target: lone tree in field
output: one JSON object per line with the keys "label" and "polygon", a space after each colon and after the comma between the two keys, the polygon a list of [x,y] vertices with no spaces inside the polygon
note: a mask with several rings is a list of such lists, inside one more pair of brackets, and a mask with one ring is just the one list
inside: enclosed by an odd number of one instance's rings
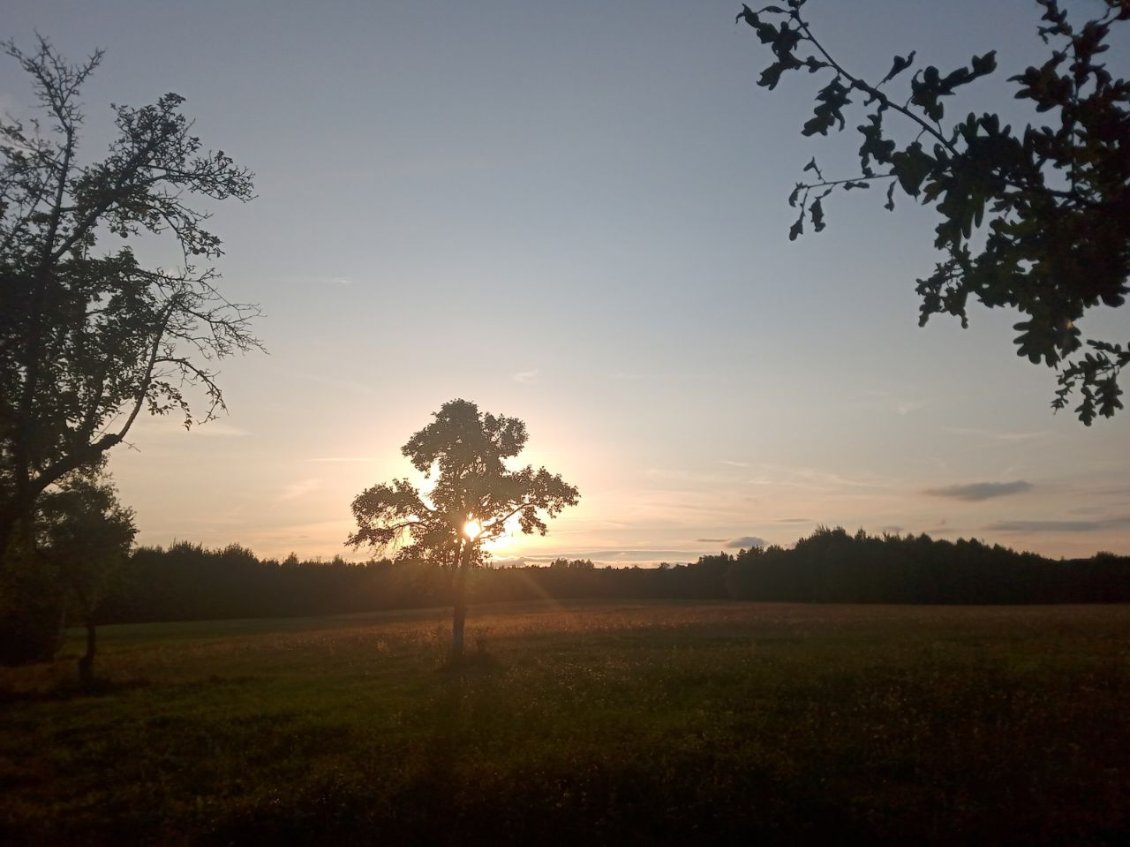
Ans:
{"label": "lone tree in field", "polygon": [[[28,75],[41,116],[24,121],[0,115],[0,571],[29,549],[30,520],[41,492],[78,469],[92,465],[124,439],[140,413],[181,412],[186,424],[211,419],[224,404],[214,368],[216,359],[260,347],[249,326],[258,309],[229,302],[215,288],[217,273],[205,263],[222,255],[220,239],[204,227],[210,214],[188,205],[193,198],[250,200],[253,175],[222,152],[205,151],[180,110],[183,98],[171,93],[144,107],[113,106],[117,134],[102,158],[81,164],[79,147],[84,115],[79,101],[80,89],[102,60],[101,51],[77,66],[68,63],[41,37],[36,52],[26,55],[10,41],[0,47]],[[162,235],[180,249],[181,267],[142,267],[128,242]],[[194,388],[204,397],[204,411],[194,416],[189,401]],[[103,239],[118,241],[117,248],[98,250]]]}
{"label": "lone tree in field", "polygon": [[503,536],[516,526],[523,533],[546,533],[546,521],[580,500],[578,490],[542,467],[535,471],[531,466],[509,471],[505,461],[519,454],[528,440],[525,424],[519,419],[482,413],[474,403],[459,399],[444,404],[434,416],[434,421],[411,437],[401,450],[415,468],[435,483],[427,493],[417,490],[406,478],[370,487],[355,498],[351,507],[359,527],[346,541],[351,546],[370,545],[380,551],[399,544],[397,559],[427,561],[451,569],[453,605],[453,655],[462,656],[467,608],[466,583],[468,571],[489,557],[483,543]]}
{"label": "lone tree in field", "polygon": [[1130,363],[1130,345],[1084,338],[1077,324],[1089,308],[1122,306],[1130,285],[1130,82],[1114,78],[1102,62],[1114,29],[1130,20],[1130,0],[1104,0],[1105,12],[1077,27],[1056,0],[1035,0],[1044,11],[1037,34],[1052,50],[1047,61],[1008,79],[1017,85],[1016,97],[1047,118],[1014,131],[1001,116],[992,112],[947,119],[947,102],[960,88],[996,71],[996,50],[972,58],[970,64],[947,72],[917,63],[915,50],[894,58],[884,78],[869,81],[841,63],[815,35],[803,10],[806,0],[791,0],[756,10],[744,5],[736,20],[747,23],[774,57],[757,82],[772,91],[785,73],[803,70],[821,80],[814,112],[800,133],[805,136],[845,130],[849,105],[861,111],[859,172],[846,178],[827,178],[814,159],[803,169],[813,177],[796,185],[788,202],[799,211],[788,238],[798,238],[808,223],[816,233],[825,228],[823,201],[833,192],[885,187],[886,208],[893,211],[899,191],[939,212],[934,244],[943,255],[932,274],[916,283],[921,298],[920,325],[934,314],[949,313],[967,324],[966,305],[971,297],[989,307],[1012,306],[1026,317],[1015,325],[1017,354],[1060,371],[1053,409],[1065,408],[1076,390],[1081,400],[1073,411],[1089,426],[1098,414],[1109,417],[1122,408],[1119,372]]}
{"label": "lone tree in field", "polygon": [[115,575],[125,564],[137,532],[132,511],[120,504],[115,488],[99,468],[71,475],[58,486],[42,494],[36,511],[35,534],[37,553],[52,567],[71,596],[71,603],[86,631],[85,651],[78,661],[79,680],[83,688],[90,688],[94,681],[94,662],[96,651],[96,627],[98,611]]}

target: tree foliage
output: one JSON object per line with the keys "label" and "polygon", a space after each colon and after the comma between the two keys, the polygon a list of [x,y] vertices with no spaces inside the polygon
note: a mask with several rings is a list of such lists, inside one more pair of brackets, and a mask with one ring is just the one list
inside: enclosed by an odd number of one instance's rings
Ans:
{"label": "tree foliage", "polygon": [[[215,288],[217,273],[207,263],[221,255],[221,240],[206,228],[209,214],[189,204],[193,198],[249,200],[252,196],[252,174],[221,151],[206,151],[180,109],[184,98],[168,93],[151,106],[113,106],[116,134],[102,158],[82,164],[79,149],[84,116],[79,99],[81,87],[102,61],[100,51],[81,64],[69,64],[41,37],[35,52],[26,54],[10,41],[2,49],[29,76],[39,112],[27,121],[0,116],[0,554],[43,490],[75,470],[91,464],[124,439],[140,413],[180,412],[186,425],[213,417],[224,403],[216,378],[215,360],[260,346],[249,327],[257,308],[228,302]],[[170,237],[182,256],[180,268],[142,266],[129,243],[151,236]],[[194,415],[192,389],[204,393],[204,408]],[[100,251],[99,242],[114,238],[128,243]]]}
{"label": "tree foliage", "polygon": [[490,557],[483,545],[516,529],[525,534],[547,532],[546,520],[579,501],[579,491],[543,467],[535,470],[530,466],[511,471],[506,464],[523,450],[528,438],[525,424],[519,419],[479,412],[478,405],[458,398],[443,405],[432,422],[411,437],[401,451],[432,485],[425,494],[404,478],[371,487],[356,497],[351,507],[359,527],[346,541],[351,546],[368,545],[380,550],[396,546],[398,559],[427,561],[452,569],[455,612],[453,631],[455,653],[462,649],[466,572]]}
{"label": "tree foliage", "polygon": [[1113,77],[1102,62],[1115,28],[1130,20],[1130,2],[1105,0],[1105,13],[1077,26],[1057,0],[1035,0],[1044,11],[1037,34],[1052,51],[1047,61],[1008,78],[1017,86],[1015,97],[1034,107],[1038,120],[1014,131],[998,113],[952,115],[951,101],[962,88],[997,71],[996,50],[972,58],[968,65],[945,71],[918,61],[916,51],[895,56],[885,77],[871,82],[841,64],[815,35],[800,0],[754,10],[745,5],[736,19],[749,25],[774,56],[757,83],[772,91],[785,74],[802,70],[821,79],[813,114],[800,131],[806,137],[847,129],[850,106],[861,112],[858,174],[845,178],[826,178],[814,157],[803,170],[812,175],[797,184],[788,201],[799,213],[789,232],[790,241],[802,235],[808,223],[816,233],[826,228],[824,202],[833,192],[885,187],[885,207],[894,210],[896,196],[904,194],[939,213],[934,245],[943,254],[931,275],[918,281],[921,325],[936,313],[955,315],[967,326],[967,304],[971,298],[989,307],[1013,306],[1025,317],[1015,325],[1017,354],[1060,371],[1053,409],[1065,408],[1076,391],[1080,400],[1074,411],[1085,425],[1122,408],[1119,373],[1130,361],[1130,345],[1083,337],[1079,322],[1089,308],[1124,305],[1130,271],[1130,82]]}
{"label": "tree foliage", "polygon": [[70,476],[57,486],[42,495],[36,508],[35,535],[37,554],[48,560],[71,596],[71,605],[87,632],[86,651],[78,663],[80,682],[86,688],[93,683],[97,616],[102,602],[111,588],[113,577],[122,570],[127,560],[137,531],[133,512],[119,502],[115,488],[100,466]]}
{"label": "tree foliage", "polygon": [[122,567],[129,554],[137,531],[133,511],[119,503],[116,490],[109,478],[99,469],[74,474],[41,497],[36,510],[35,534],[37,550],[56,563],[65,583],[74,596],[76,610],[84,623],[93,619],[103,598],[107,593],[113,573]]}

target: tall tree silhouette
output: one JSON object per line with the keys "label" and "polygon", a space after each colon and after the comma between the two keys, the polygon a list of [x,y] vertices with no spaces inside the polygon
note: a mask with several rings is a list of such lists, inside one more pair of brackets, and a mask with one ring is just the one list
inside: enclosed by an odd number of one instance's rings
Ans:
{"label": "tall tree silhouette", "polygon": [[[79,99],[82,86],[99,65],[101,53],[72,66],[42,37],[35,53],[25,54],[11,41],[0,48],[27,73],[42,116],[23,122],[0,116],[0,568],[15,554],[13,538],[31,514],[42,491],[71,472],[94,463],[125,438],[140,413],[181,412],[186,425],[211,418],[224,404],[213,365],[218,358],[260,347],[249,326],[258,309],[228,302],[216,289],[217,272],[205,264],[222,254],[220,239],[205,227],[209,214],[190,206],[191,198],[250,200],[253,175],[221,151],[205,151],[180,108],[184,98],[171,93],[144,107],[113,106],[116,135],[103,159],[80,164],[79,150],[84,118]],[[182,267],[143,267],[129,245],[99,252],[98,242],[109,235],[128,240],[162,234],[180,246]],[[203,411],[190,409],[194,387],[203,395]]]}
{"label": "tall tree silhouette", "polygon": [[398,559],[428,561],[451,569],[453,614],[452,653],[457,658],[462,655],[467,607],[466,582],[468,571],[490,555],[482,545],[516,528],[523,533],[547,533],[546,521],[580,500],[578,490],[544,468],[507,469],[506,461],[520,454],[528,439],[525,425],[520,419],[480,412],[476,404],[458,398],[443,405],[429,425],[413,435],[401,450],[416,469],[434,483],[428,492],[420,491],[405,478],[370,487],[355,498],[351,507],[359,528],[346,540],[350,546],[369,545],[380,550],[399,545]]}

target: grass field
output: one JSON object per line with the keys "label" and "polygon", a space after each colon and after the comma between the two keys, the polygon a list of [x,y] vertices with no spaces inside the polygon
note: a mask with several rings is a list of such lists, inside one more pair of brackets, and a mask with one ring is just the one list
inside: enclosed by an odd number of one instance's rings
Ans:
{"label": "grass field", "polygon": [[457,670],[445,664],[448,617],[441,611],[330,618],[109,627],[102,631],[103,692],[80,696],[69,686],[78,640],[57,665],[0,671],[0,842],[8,844],[226,844],[529,843],[911,843],[1122,844],[1130,832],[1130,607],[925,607],[591,603],[475,609],[469,623],[470,660]]}

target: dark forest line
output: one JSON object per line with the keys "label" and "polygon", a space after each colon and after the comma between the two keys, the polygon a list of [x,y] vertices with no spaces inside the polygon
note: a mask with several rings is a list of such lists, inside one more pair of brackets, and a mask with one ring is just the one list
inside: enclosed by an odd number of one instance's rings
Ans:
{"label": "dark forest line", "polygon": [[[1130,557],[1100,553],[1088,559],[1055,560],[973,540],[935,540],[925,536],[876,536],[822,528],[787,549],[775,547],[704,556],[694,563],[645,568],[599,567],[586,560],[557,560],[548,566],[490,567],[474,570],[469,587],[473,603],[541,599],[666,599],[849,603],[1006,604],[1130,602]],[[116,577],[97,615],[100,624],[234,618],[322,615],[450,605],[450,570],[426,563],[380,560],[354,565],[341,560],[313,562],[262,560],[238,544],[214,551],[191,543],[177,543],[168,549],[139,547]]]}

